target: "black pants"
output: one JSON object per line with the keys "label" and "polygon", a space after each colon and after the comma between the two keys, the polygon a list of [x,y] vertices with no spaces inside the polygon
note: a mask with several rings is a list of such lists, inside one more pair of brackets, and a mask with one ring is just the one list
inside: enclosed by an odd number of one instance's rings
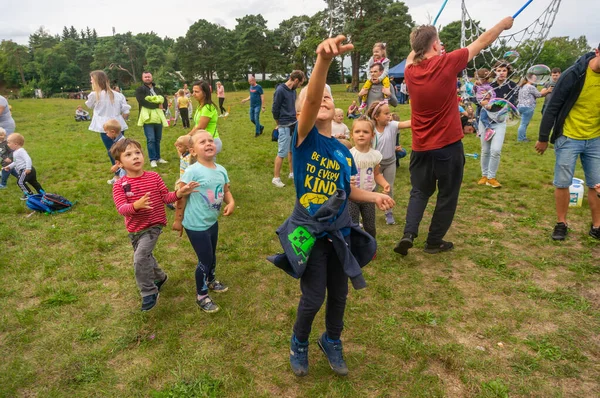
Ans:
{"label": "black pants", "polygon": [[362,217],[362,222],[364,231],[368,233],[374,238],[376,238],[376,211],[374,203],[348,201],[348,206],[349,210],[352,220],[355,224],[359,224],[361,215]]}
{"label": "black pants", "polygon": [[427,243],[432,245],[439,244],[451,225],[456,209],[463,176],[465,159],[462,140],[445,147],[429,151],[411,151],[409,170],[412,188],[408,205],[404,233],[418,234],[419,226],[429,199],[436,190],[436,183],[439,190],[435,209],[432,218]]}
{"label": "black pants", "polygon": [[218,98],[219,100],[219,105],[221,114],[227,113],[226,112],[226,111],[224,107],[223,106],[225,98],[218,97],[220,98]]}
{"label": "black pants", "polygon": [[188,108],[179,108],[179,112],[182,120],[182,123],[184,128],[190,128],[189,113],[189,112]]}
{"label": "black pants", "polygon": [[198,263],[195,272],[195,277],[197,290],[197,294],[202,296],[208,294],[208,284],[215,281],[216,263],[216,249],[218,241],[218,221],[207,230],[203,231],[194,231],[186,229],[185,230],[196,254],[198,259]]}
{"label": "black pants", "polygon": [[348,290],[348,279],[330,241],[325,237],[316,240],[307,263],[306,269],[300,280],[300,285],[302,294],[298,307],[296,321],[293,330],[297,339],[302,342],[308,341],[313,321],[324,301],[327,292],[326,314],[325,315],[327,336],[331,339],[336,340],[340,338],[343,327],[343,320]]}
{"label": "black pants", "polygon": [[32,195],[33,193],[27,184],[30,184],[36,190],[38,194],[42,193],[43,189],[39,183],[36,178],[36,171],[34,167],[32,167],[30,173],[26,175],[25,169],[18,172],[18,176],[17,181],[18,185],[23,192],[28,195]]}

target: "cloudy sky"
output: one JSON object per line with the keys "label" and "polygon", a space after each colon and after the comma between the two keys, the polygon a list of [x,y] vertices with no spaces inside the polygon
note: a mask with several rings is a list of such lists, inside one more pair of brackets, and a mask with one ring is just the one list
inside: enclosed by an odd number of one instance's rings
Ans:
{"label": "cloudy sky", "polygon": [[[42,26],[52,34],[61,34],[63,26],[73,26],[79,30],[86,27],[95,28],[100,36],[111,35],[113,26],[118,34],[130,31],[134,33],[153,31],[160,35],[175,38],[185,35],[189,26],[198,19],[205,19],[232,29],[236,23],[235,19],[248,14],[262,14],[268,22],[271,29],[277,27],[279,22],[292,16],[304,14],[311,15],[325,7],[327,3],[323,0],[211,0],[200,2],[188,0],[149,0],[141,1],[121,0],[71,1],[22,0],[7,7],[3,7],[0,17],[0,40],[7,39],[26,45],[30,33]],[[597,46],[600,41],[600,0],[562,0],[561,6],[549,36],[564,36],[577,37],[585,34],[591,46]],[[465,0],[471,18],[481,21],[483,27],[490,28],[500,17],[515,13],[526,0]],[[436,15],[443,0],[404,0],[417,24],[426,23]],[[553,0],[535,0],[516,20],[513,32],[525,27],[543,13]],[[449,0],[439,20],[438,25],[460,19],[460,0]]]}

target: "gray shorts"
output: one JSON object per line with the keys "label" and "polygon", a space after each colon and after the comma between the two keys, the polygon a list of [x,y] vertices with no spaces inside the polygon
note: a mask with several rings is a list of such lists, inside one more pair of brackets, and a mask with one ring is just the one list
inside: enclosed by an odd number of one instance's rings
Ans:
{"label": "gray shorts", "polygon": [[277,156],[281,158],[286,158],[291,150],[291,144],[292,140],[291,131],[291,126],[283,127],[280,126],[278,129],[279,133],[278,142],[278,151]]}

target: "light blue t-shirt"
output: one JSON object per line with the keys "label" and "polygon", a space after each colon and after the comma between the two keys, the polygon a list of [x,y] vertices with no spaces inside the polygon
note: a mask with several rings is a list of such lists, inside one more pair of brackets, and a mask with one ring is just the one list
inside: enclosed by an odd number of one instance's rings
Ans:
{"label": "light blue t-shirt", "polygon": [[[294,179],[296,194],[300,204],[306,208],[312,216],[325,201],[339,189],[345,190],[349,198],[351,189],[350,179],[351,175],[357,174],[357,169],[350,151],[336,139],[322,136],[314,126],[299,147],[296,147],[297,129],[294,133],[292,146]],[[340,214],[344,209],[346,204],[340,208]]]}
{"label": "light blue t-shirt", "polygon": [[225,185],[229,183],[227,171],[221,165],[215,164],[216,168],[212,169],[206,167],[199,163],[195,163],[187,168],[180,180],[186,184],[192,181],[198,182],[201,185],[195,189],[199,192],[192,192],[188,198],[184,214],[183,226],[187,229],[195,231],[204,231],[208,229],[217,222],[223,201]]}

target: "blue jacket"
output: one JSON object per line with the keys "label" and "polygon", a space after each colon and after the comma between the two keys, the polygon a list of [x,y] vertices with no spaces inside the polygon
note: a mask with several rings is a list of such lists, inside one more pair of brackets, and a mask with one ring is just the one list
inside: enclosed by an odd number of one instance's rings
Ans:
{"label": "blue jacket", "polygon": [[295,106],[296,98],[296,91],[288,88],[286,84],[280,84],[277,88],[274,94],[272,109],[273,118],[282,126],[290,125],[296,122],[296,110]]}
{"label": "blue jacket", "polygon": [[[564,123],[570,111],[576,102],[584,86],[586,73],[589,62],[595,55],[593,51],[581,57],[570,67],[566,71],[562,73],[553,90],[551,98],[545,108],[540,126],[538,142],[548,142],[550,137],[550,142],[554,143],[557,138],[563,135],[563,129]],[[549,135],[552,130],[552,136]]]}
{"label": "blue jacket", "polygon": [[[305,208],[297,202],[292,214],[276,231],[285,253],[269,256],[267,259],[293,277],[300,278],[306,269],[306,265],[317,237],[327,234],[342,265],[345,273],[350,279],[354,288],[359,289],[366,287],[366,282],[362,274],[361,268],[370,262],[375,254],[377,245],[375,239],[352,222],[347,205],[342,213],[338,215],[339,209],[347,199],[345,190],[337,190],[319,209],[312,217]],[[344,237],[341,232],[341,228],[350,228],[350,235]]]}

